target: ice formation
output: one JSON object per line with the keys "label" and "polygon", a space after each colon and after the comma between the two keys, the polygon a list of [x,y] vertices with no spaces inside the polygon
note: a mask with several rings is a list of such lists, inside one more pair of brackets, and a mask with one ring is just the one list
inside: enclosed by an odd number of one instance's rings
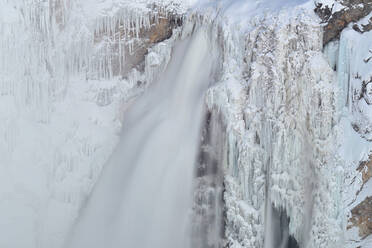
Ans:
{"label": "ice formation", "polygon": [[[360,161],[368,161],[371,150],[372,100],[370,32],[359,33],[349,26],[342,31],[339,41],[331,41],[323,50],[323,28],[313,10],[313,1],[253,1],[225,0],[217,2],[212,1],[88,0],[3,0],[0,4],[0,189],[0,247],[31,248],[62,248],[66,242],[77,247],[90,242],[100,248],[99,239],[111,237],[113,247],[120,242],[133,242],[116,234],[104,235],[109,229],[104,225],[87,230],[96,224],[91,212],[100,207],[91,202],[114,202],[122,199],[101,199],[102,194],[107,196],[113,189],[102,190],[102,181],[110,181],[115,175],[119,186],[129,192],[126,197],[131,200],[115,213],[122,212],[132,218],[137,199],[150,200],[155,205],[176,197],[151,191],[158,183],[160,170],[149,171],[138,161],[141,176],[121,180],[116,172],[111,178],[102,168],[121,156],[118,151],[120,144],[132,148],[142,140],[125,135],[126,122],[132,121],[141,134],[143,121],[129,116],[140,109],[147,96],[155,95],[160,89],[165,91],[152,99],[153,122],[163,117],[165,111],[154,112],[162,107],[172,108],[175,115],[187,119],[171,125],[184,133],[188,122],[196,127],[189,130],[191,136],[178,138],[181,144],[197,135],[201,112],[200,106],[192,111],[188,98],[185,105],[167,102],[180,96],[176,89],[184,80],[201,87],[205,80],[198,85],[194,71],[188,71],[172,82],[168,77],[173,64],[192,55],[198,56],[210,50],[219,55],[211,77],[212,86],[206,91],[204,105],[205,111],[204,126],[200,129],[201,142],[190,141],[190,151],[197,148],[181,166],[185,173],[183,180],[186,188],[194,188],[194,195],[186,203],[194,208],[190,216],[193,247],[262,247],[266,248],[289,247],[371,247],[371,237],[361,238],[358,228],[348,222],[354,208],[371,195],[371,180],[363,183],[363,171],[357,171]],[[147,242],[159,242],[158,247],[182,247],[173,243],[182,228],[175,230],[174,240],[162,238],[160,225],[158,230],[127,246],[144,248]],[[179,45],[200,38],[195,25],[202,29],[215,44],[212,49],[205,49],[197,53],[189,47],[180,52]],[[155,139],[154,150],[144,147],[145,154],[151,154],[159,149],[155,157],[162,158],[165,147]],[[332,6],[330,15],[345,8],[340,1],[324,0],[322,4]],[[132,219],[131,229],[152,229],[143,223]],[[96,231],[94,238],[84,239],[90,230]],[[367,24],[371,16],[367,16],[356,24]],[[205,72],[208,63],[201,63],[199,72]],[[115,231],[125,229],[118,220]],[[201,61],[191,58],[190,68]],[[179,210],[179,219],[185,218],[186,212]],[[125,148],[122,156],[132,157]],[[135,185],[128,190],[123,184]],[[192,178],[192,170],[196,170],[196,178]],[[176,179],[169,175],[168,183]],[[158,218],[166,218],[160,211]],[[185,95],[187,90],[177,89]]]}
{"label": "ice formation", "polygon": [[[284,9],[278,13],[264,17],[252,25],[252,29],[243,37],[232,32],[226,34],[243,39],[238,46],[234,43],[234,51],[228,51],[225,60],[229,62],[226,67],[225,79],[216,87],[211,89],[208,96],[209,104],[219,106],[225,114],[225,119],[227,126],[227,169],[225,199],[227,211],[226,234],[231,247],[278,247],[280,244],[269,244],[271,233],[264,229],[271,226],[271,208],[285,211],[289,218],[289,233],[295,237],[301,247],[338,247],[342,230],[342,218],[338,218],[342,211],[340,191],[342,176],[342,171],[337,172],[338,168],[334,152],[336,148],[334,128],[337,120],[335,101],[334,74],[322,54],[322,29],[311,21],[311,17],[300,11],[296,15]],[[238,63],[240,71],[231,71]]]}
{"label": "ice formation", "polygon": [[122,41],[111,41],[112,35],[101,41],[97,41],[95,34],[100,30],[104,30],[107,34],[116,30],[114,26],[118,21],[131,30],[146,29],[156,14],[139,4],[137,9],[108,8],[97,1],[61,1],[7,0],[1,2],[0,75],[0,114],[0,151],[0,186],[0,228],[2,232],[0,239],[0,247],[51,247],[56,248],[61,247],[77,216],[81,205],[86,199],[103,166],[117,143],[124,111],[139,94],[145,89],[152,78],[169,60],[171,47],[165,43],[153,48],[151,55],[147,57],[142,68],[132,68],[124,78],[113,73],[111,61],[118,57],[119,48],[110,50],[111,45]]}

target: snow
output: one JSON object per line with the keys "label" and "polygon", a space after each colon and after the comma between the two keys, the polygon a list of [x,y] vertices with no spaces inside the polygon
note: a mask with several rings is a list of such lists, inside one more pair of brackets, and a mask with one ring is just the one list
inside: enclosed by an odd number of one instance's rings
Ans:
{"label": "snow", "polygon": [[365,239],[360,242],[360,244],[361,248],[367,248],[372,246],[372,237],[371,235],[365,238]]}

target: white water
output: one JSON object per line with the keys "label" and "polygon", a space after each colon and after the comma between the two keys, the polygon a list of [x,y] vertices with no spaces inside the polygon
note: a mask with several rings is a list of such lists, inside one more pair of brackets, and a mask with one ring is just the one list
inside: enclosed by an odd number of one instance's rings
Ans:
{"label": "white water", "polygon": [[190,240],[189,224],[192,201],[191,197],[194,166],[198,148],[200,126],[202,122],[203,110],[203,95],[209,84],[212,64],[207,37],[204,32],[199,31],[191,37],[179,42],[174,49],[172,58],[166,70],[158,82],[154,83],[143,96],[134,103],[129,111],[125,114],[126,120],[120,142],[105,169],[87,204],[67,245],[70,248],[80,248],[84,247],[97,248],[114,248],[118,247],[137,248],[157,247],[168,248],[188,248]]}

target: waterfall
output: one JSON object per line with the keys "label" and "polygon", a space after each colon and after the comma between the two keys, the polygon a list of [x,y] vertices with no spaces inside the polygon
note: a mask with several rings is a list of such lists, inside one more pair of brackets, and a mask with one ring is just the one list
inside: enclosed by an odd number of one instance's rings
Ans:
{"label": "waterfall", "polygon": [[126,247],[137,248],[161,247],[166,248],[189,248],[191,237],[190,231],[191,227],[190,219],[192,204],[192,194],[195,162],[198,154],[198,145],[200,141],[200,132],[203,115],[203,105],[204,93],[209,86],[212,67],[212,59],[208,37],[205,31],[199,30],[176,44],[170,61],[167,68],[157,81],[134,103],[125,115],[125,119],[119,144],[105,167],[99,180],[82,212],[74,230],[66,246],[70,248],[79,248],[83,247],[98,248]]}

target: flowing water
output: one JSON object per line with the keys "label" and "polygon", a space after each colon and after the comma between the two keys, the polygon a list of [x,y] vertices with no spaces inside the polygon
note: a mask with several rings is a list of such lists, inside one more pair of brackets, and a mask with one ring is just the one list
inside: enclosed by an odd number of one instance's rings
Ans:
{"label": "flowing water", "polygon": [[190,233],[193,183],[195,162],[200,141],[200,132],[203,116],[203,96],[210,83],[210,76],[212,69],[212,60],[208,38],[205,32],[197,31],[191,36],[177,43],[173,51],[172,58],[166,70],[158,81],[151,86],[131,107],[126,114],[120,142],[104,170],[89,200],[83,209],[75,229],[67,245],[70,248],[114,248],[118,247],[135,248],[147,248],[151,247],[164,248],[189,248],[191,240]]}

